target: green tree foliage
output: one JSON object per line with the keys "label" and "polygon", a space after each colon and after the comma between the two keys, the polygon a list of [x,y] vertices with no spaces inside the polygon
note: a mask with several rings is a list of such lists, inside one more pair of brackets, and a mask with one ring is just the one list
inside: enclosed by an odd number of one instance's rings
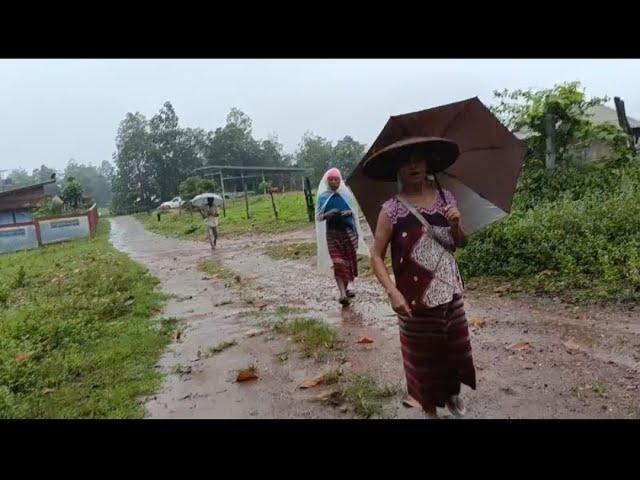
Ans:
{"label": "green tree foliage", "polygon": [[105,167],[105,162],[103,162],[102,167],[99,168],[87,163],[87,165],[78,163],[72,158],[67,164],[64,174],[65,179],[72,177],[79,181],[82,186],[84,194],[88,196],[99,206],[106,206],[111,200],[111,185],[108,179],[103,172],[103,167]]}
{"label": "green tree foliage", "polygon": [[76,209],[80,206],[80,202],[83,193],[83,189],[81,183],[75,178],[71,176],[66,178],[64,186],[62,190],[62,199],[68,207]]}
{"label": "green tree foliage", "polygon": [[180,196],[186,203],[196,196],[203,193],[213,193],[216,188],[215,182],[209,179],[198,177],[190,177],[179,184],[179,192]]}
{"label": "green tree foliage", "polygon": [[[640,298],[640,242],[638,238],[640,211],[640,159],[633,157],[627,148],[625,135],[614,125],[594,125],[587,116],[588,109],[603,102],[602,98],[587,98],[576,81],[556,86],[552,89],[495,93],[502,103],[494,110],[511,129],[525,129],[539,134],[529,139],[531,154],[527,160],[514,199],[514,212],[507,218],[473,235],[467,248],[459,252],[460,265],[465,277],[486,277],[510,282],[513,287],[541,293],[549,293],[583,301],[636,300]],[[547,171],[544,164],[545,129],[543,119],[549,112],[557,118],[559,162],[556,168]],[[594,163],[577,162],[579,151],[594,142],[607,145],[610,152]]]}

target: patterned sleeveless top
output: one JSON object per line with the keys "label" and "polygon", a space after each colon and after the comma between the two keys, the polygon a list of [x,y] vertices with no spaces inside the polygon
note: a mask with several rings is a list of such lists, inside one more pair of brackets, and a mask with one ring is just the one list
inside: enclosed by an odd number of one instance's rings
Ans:
{"label": "patterned sleeveless top", "polygon": [[441,255],[443,246],[452,255],[456,248],[450,225],[444,214],[444,210],[447,204],[457,205],[454,195],[449,190],[443,189],[446,204],[439,195],[435,203],[428,208],[417,207],[418,211],[431,226],[431,234],[427,233],[421,222],[394,196],[383,204],[382,209],[389,218],[393,226],[392,236],[390,244],[393,269],[397,287],[410,305],[414,313],[450,302],[456,294],[462,294],[463,284],[455,258],[451,255]]}

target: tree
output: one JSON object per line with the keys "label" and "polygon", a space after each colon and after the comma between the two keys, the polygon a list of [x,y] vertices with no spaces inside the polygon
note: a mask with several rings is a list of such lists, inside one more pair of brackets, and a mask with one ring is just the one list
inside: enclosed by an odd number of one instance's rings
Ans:
{"label": "tree", "polygon": [[202,193],[213,193],[216,187],[215,182],[210,179],[207,179],[199,177],[190,177],[180,183],[179,189],[179,193],[182,200],[188,202],[196,196]]}
{"label": "tree", "polygon": [[113,210],[115,214],[128,213],[152,207],[159,199],[156,192],[157,188],[154,181],[154,168],[151,159],[151,151],[152,147],[148,124],[146,117],[137,111],[135,114],[128,113],[120,124],[116,139],[116,151],[113,156],[117,169],[116,177],[113,187]]}
{"label": "tree", "polygon": [[615,134],[615,125],[593,125],[588,116],[589,109],[608,101],[607,97],[593,97],[588,99],[580,83],[576,81],[559,84],[549,89],[510,90],[495,91],[493,95],[501,101],[491,109],[511,131],[527,129],[534,134],[527,142],[532,150],[532,159],[537,163],[544,162],[547,134],[546,118],[551,117],[554,127],[554,140],[559,164],[572,158],[572,154],[578,151],[581,144],[583,146],[596,139],[601,139],[616,145],[620,143]]}
{"label": "tree", "polygon": [[316,135],[311,132],[306,132],[303,137],[295,156],[297,165],[303,168],[309,168],[312,172],[312,181],[317,184],[320,180],[325,172],[332,166],[333,160],[333,147],[331,142],[322,137]]}
{"label": "tree", "polygon": [[333,148],[333,165],[340,170],[345,178],[349,175],[349,173],[353,170],[364,155],[365,151],[365,145],[358,142],[350,136],[345,136],[343,139],[339,140]]}
{"label": "tree", "polygon": [[72,177],[79,181],[83,188],[84,193],[93,199],[98,206],[105,206],[110,202],[112,197],[111,186],[106,177],[102,174],[100,169],[90,164],[85,165],[77,163],[74,159],[70,159],[65,169],[64,174],[65,179]]}
{"label": "tree", "polygon": [[180,167],[179,142],[180,132],[178,124],[179,120],[171,103],[167,101],[158,113],[149,120],[149,136],[150,144],[149,157],[153,169],[151,174],[161,200],[167,200],[176,194],[180,180]]}
{"label": "tree", "polygon": [[62,191],[62,199],[68,207],[72,207],[77,210],[80,201],[82,197],[83,191],[82,186],[79,181],[72,176],[65,178],[65,184]]}
{"label": "tree", "polygon": [[204,158],[205,164],[210,165],[220,164],[234,166],[281,166],[287,164],[282,152],[282,146],[275,135],[271,135],[267,140],[256,140],[252,134],[252,121],[246,114],[234,107],[227,116],[227,124],[221,128],[217,128],[213,134],[209,133],[204,150]]}
{"label": "tree", "polygon": [[32,176],[33,183],[40,183],[45,182],[51,180],[56,172],[55,170],[44,165],[41,165],[41,167],[37,169],[33,169]]}
{"label": "tree", "polygon": [[8,176],[6,181],[7,189],[11,188],[11,189],[29,185],[33,184],[32,178],[29,174],[25,169],[20,168],[11,171]]}

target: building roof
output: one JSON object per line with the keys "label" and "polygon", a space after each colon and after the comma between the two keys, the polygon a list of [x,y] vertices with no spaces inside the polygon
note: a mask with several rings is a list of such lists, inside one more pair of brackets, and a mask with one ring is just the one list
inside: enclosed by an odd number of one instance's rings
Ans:
{"label": "building roof", "polygon": [[0,192],[0,198],[3,197],[8,196],[19,193],[25,192],[33,189],[42,188],[46,185],[56,182],[55,178],[47,181],[36,184],[29,185],[16,188]]}

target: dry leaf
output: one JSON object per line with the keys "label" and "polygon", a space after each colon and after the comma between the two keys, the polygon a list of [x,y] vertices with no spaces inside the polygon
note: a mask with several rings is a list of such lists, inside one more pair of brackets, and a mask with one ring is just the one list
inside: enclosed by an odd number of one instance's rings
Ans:
{"label": "dry leaf", "polygon": [[365,344],[369,344],[374,343],[374,340],[370,338],[365,336],[366,337],[363,337],[355,343]]}
{"label": "dry leaf", "polygon": [[323,383],[324,377],[323,375],[318,375],[308,379],[301,384],[299,388],[301,389],[305,389],[314,387],[322,383]]}
{"label": "dry leaf", "polygon": [[540,274],[545,276],[549,276],[553,274],[553,271],[551,270],[546,269],[546,270],[541,271]]}
{"label": "dry leaf", "polygon": [[30,356],[30,354],[25,352],[21,352],[16,358],[16,361],[19,363],[25,362],[25,361],[29,360]]}
{"label": "dry leaf", "polygon": [[469,321],[469,325],[472,327],[482,328],[486,326],[487,321],[486,317],[475,317]]}
{"label": "dry leaf", "polygon": [[49,387],[45,388],[40,392],[44,395],[51,393],[55,391],[55,388],[47,388]]}
{"label": "dry leaf", "polygon": [[418,401],[411,397],[409,397],[404,400],[403,399],[403,404],[405,407],[412,408],[416,408],[420,409],[422,408]]}
{"label": "dry leaf", "polygon": [[494,291],[495,293],[499,293],[503,294],[508,292],[510,288],[510,285],[508,284],[504,284],[499,287],[495,288]]}
{"label": "dry leaf", "polygon": [[266,330],[264,329],[254,329],[247,331],[245,335],[247,337],[253,337],[257,335],[259,335],[266,332]]}
{"label": "dry leaf", "polygon": [[569,350],[572,351],[576,351],[581,350],[582,347],[572,339],[571,338],[564,342],[563,341],[563,345]]}
{"label": "dry leaf", "polygon": [[531,351],[533,348],[531,344],[527,342],[521,342],[507,347],[507,350],[517,351],[515,352]]}
{"label": "dry leaf", "polygon": [[248,368],[250,369],[245,369],[239,372],[239,373],[236,380],[238,382],[243,382],[257,379],[259,378],[254,368]]}

